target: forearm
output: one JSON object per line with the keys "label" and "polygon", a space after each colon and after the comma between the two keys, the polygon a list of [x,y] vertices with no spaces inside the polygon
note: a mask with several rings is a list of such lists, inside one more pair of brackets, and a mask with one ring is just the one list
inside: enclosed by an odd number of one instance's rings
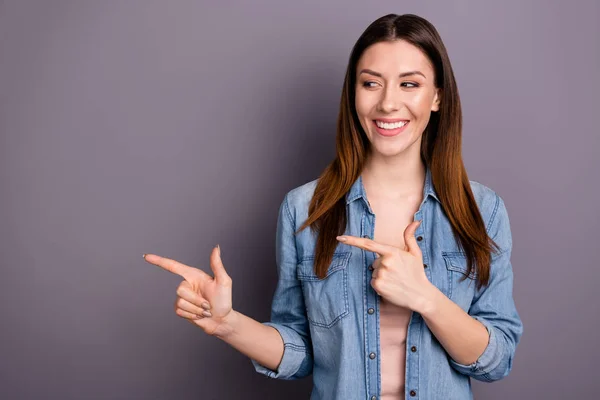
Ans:
{"label": "forearm", "polygon": [[418,312],[420,313],[428,327],[449,355],[458,363],[469,365],[476,361],[486,348],[489,340],[488,332],[484,325],[472,317],[435,287],[431,285],[429,291]]}
{"label": "forearm", "polygon": [[232,310],[232,315],[225,328],[221,330],[224,333],[215,334],[215,336],[227,343],[240,352],[264,366],[276,371],[283,357],[284,347],[283,340],[278,331],[274,328],[263,324],[239,312]]}

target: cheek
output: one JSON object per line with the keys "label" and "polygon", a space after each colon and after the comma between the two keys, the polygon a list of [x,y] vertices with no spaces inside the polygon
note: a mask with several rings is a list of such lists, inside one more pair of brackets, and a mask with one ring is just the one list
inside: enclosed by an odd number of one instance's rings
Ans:
{"label": "cheek", "polygon": [[362,97],[357,96],[355,102],[355,107],[360,123],[364,130],[368,132],[368,126],[364,126],[370,123],[368,117],[372,111],[372,106],[368,98]]}
{"label": "cheek", "polygon": [[368,114],[370,110],[370,105],[369,107],[370,102],[367,96],[357,94],[355,100],[355,106],[357,113],[361,118]]}
{"label": "cheek", "polygon": [[417,118],[428,117],[430,112],[433,99],[426,93],[420,92],[422,93],[416,93],[405,101],[410,110]]}

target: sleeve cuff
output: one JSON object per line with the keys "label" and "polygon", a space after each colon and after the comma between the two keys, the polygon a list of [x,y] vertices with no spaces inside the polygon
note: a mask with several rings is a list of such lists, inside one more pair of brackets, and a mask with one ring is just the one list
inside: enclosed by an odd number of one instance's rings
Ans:
{"label": "sleeve cuff", "polygon": [[451,365],[458,371],[467,375],[485,375],[496,368],[501,360],[501,350],[500,345],[497,339],[497,334],[493,326],[485,319],[477,316],[472,316],[482,323],[487,329],[489,337],[489,341],[487,346],[484,351],[476,361],[469,365],[461,364],[450,358]]}
{"label": "sleeve cuff", "polygon": [[278,330],[283,340],[284,346],[284,350],[282,359],[276,371],[267,368],[251,358],[251,361],[256,371],[271,378],[280,379],[293,379],[293,376],[298,372],[305,362],[309,354],[305,345],[298,333],[290,328],[280,324],[269,322],[264,322],[263,325],[270,326]]}

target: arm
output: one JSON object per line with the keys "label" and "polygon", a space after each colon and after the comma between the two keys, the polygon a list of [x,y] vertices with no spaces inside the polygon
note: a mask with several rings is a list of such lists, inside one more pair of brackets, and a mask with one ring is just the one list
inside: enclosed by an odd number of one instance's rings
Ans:
{"label": "arm", "polygon": [[232,310],[227,323],[226,333],[215,336],[227,343],[240,352],[252,359],[256,360],[270,369],[276,370],[281,361],[284,350],[284,344],[281,336],[277,330],[271,327],[265,325],[239,312]]}
{"label": "arm", "polygon": [[490,231],[494,240],[501,248],[500,253],[492,256],[489,284],[476,292],[468,314],[432,285],[428,299],[424,303],[421,314],[428,326],[449,355],[451,366],[461,373],[482,381],[493,381],[501,379],[509,374],[517,345],[523,332],[523,326],[518,314],[512,297],[513,281],[513,273],[510,259],[512,248],[512,239],[507,211],[502,199],[497,194],[495,216],[490,225]]}
{"label": "arm", "polygon": [[290,211],[286,195],[279,209],[276,238],[276,257],[278,280],[271,308],[271,322],[260,323],[237,312],[233,314],[226,335],[222,339],[249,357],[257,372],[272,378],[287,379],[298,379],[309,375],[312,371],[313,359],[302,289],[296,277],[297,258],[295,240],[295,225]]}

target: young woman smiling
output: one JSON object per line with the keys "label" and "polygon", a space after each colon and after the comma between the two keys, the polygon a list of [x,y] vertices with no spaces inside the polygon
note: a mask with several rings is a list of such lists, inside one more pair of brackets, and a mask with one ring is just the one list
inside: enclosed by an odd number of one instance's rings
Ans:
{"label": "young woman smiling", "polygon": [[319,178],[287,192],[279,209],[276,239],[277,284],[269,322],[262,323],[231,309],[232,281],[221,262],[220,249],[214,248],[210,258],[214,278],[198,269],[155,255],[145,255],[145,259],[185,278],[177,290],[176,313],[215,337],[222,339],[250,358],[257,372],[273,378],[296,379],[313,374],[312,399],[472,399],[470,378],[490,382],[508,376],[523,328],[512,297],[513,275],[511,260],[512,238],[507,210],[501,196],[483,184],[469,180],[461,156],[462,115],[458,91],[447,52],[436,29],[426,20],[413,14],[398,15],[390,14],[375,20],[359,38],[351,53],[341,96],[336,139],[336,157]]}

